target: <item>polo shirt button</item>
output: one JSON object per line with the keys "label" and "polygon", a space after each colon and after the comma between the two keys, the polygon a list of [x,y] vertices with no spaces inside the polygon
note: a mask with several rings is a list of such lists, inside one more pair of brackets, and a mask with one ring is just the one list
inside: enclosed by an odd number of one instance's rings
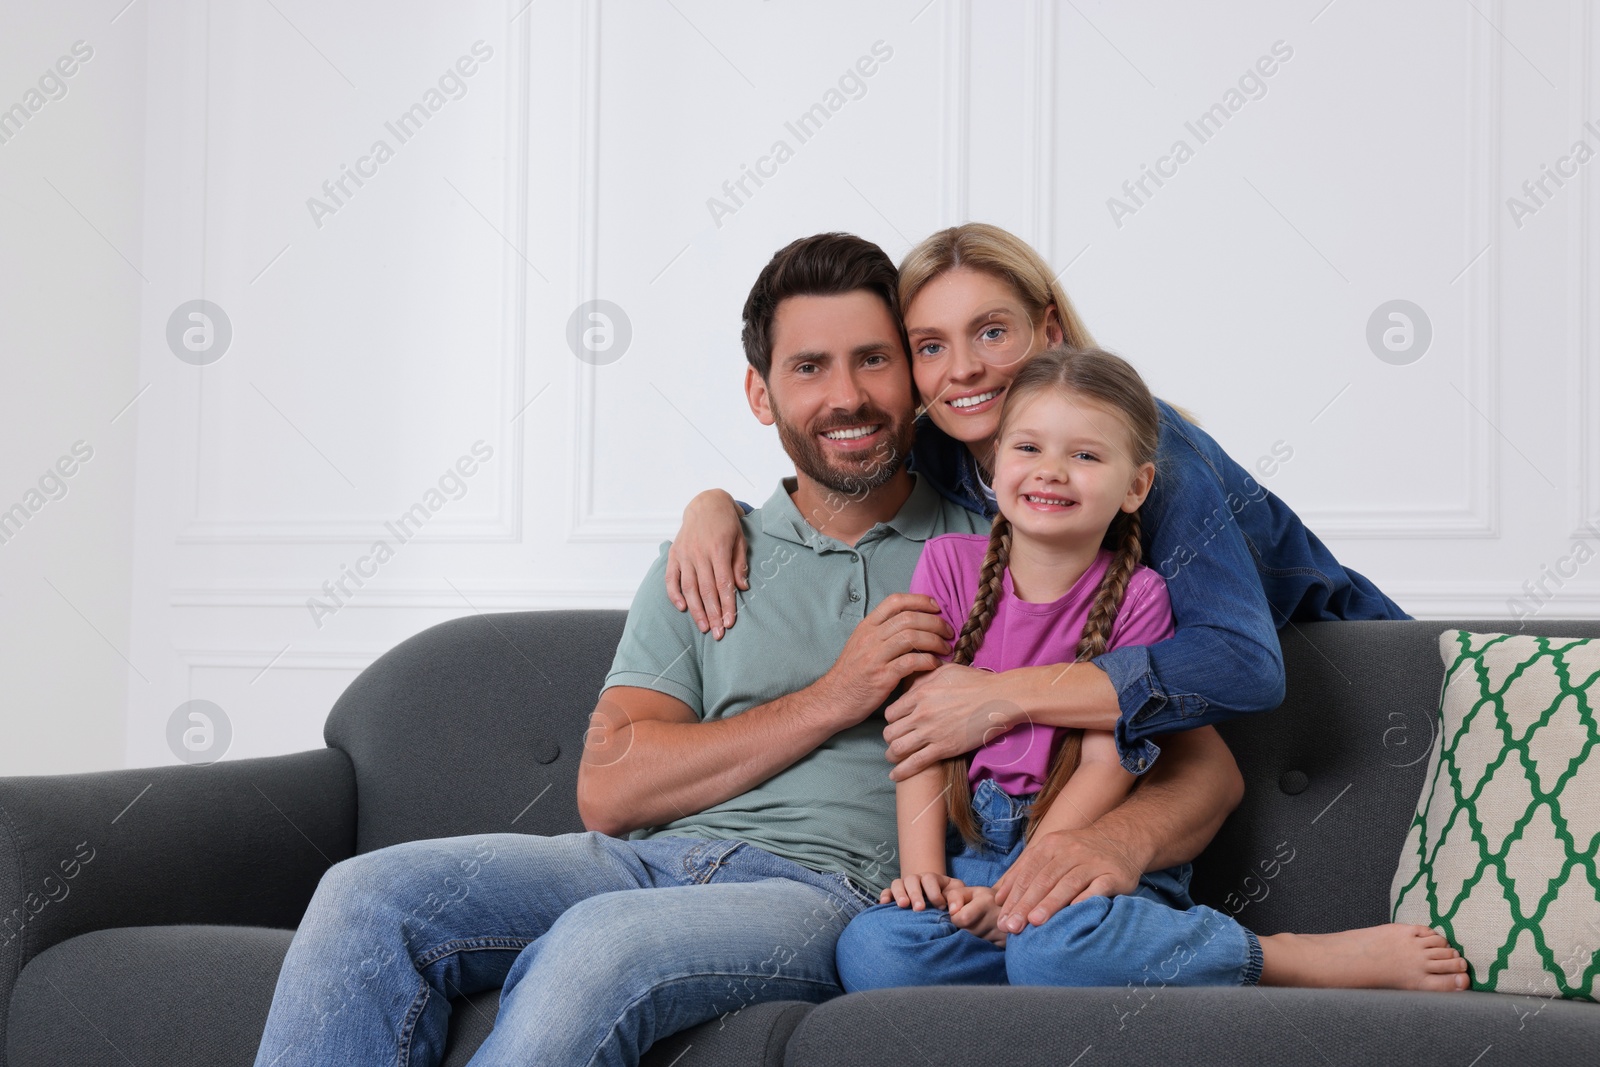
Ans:
{"label": "polo shirt button", "polygon": [[849,592],[849,599],[853,602],[860,601],[860,593],[852,588]]}

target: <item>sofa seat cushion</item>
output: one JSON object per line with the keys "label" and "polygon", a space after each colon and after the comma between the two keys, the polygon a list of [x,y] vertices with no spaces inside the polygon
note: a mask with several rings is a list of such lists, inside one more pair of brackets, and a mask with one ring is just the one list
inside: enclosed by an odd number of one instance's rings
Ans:
{"label": "sofa seat cushion", "polygon": [[[207,1067],[252,1067],[281,967],[294,931],[268,928],[194,925],[121,928],[86,933],[47,949],[23,968],[11,1001],[6,1067],[127,1067],[128,1063]],[[758,1004],[659,1041],[644,1058],[645,1067],[711,1067],[779,1067],[790,1034],[813,1005],[784,1001]],[[499,990],[452,999],[452,1024],[443,1067],[464,1066],[491,1030],[498,1010]]]}
{"label": "sofa seat cushion", "polygon": [[801,1021],[790,1042],[785,1067],[855,1067],[914,1064],[991,1064],[1024,1067],[1106,1067],[1178,1063],[1200,1067],[1237,1067],[1241,1064],[1404,1064],[1408,1067],[1470,1064],[1492,1044],[1496,1063],[1534,1064],[1591,1062],[1600,1036],[1600,1006],[1584,1002],[1475,992],[1445,993],[1252,987],[1155,988],[950,987],[886,989],[852,994],[820,1004]]}
{"label": "sofa seat cushion", "polygon": [[[725,1019],[715,1019],[657,1041],[642,1058],[641,1067],[782,1067],[786,1043],[800,1021],[813,1009],[812,1003],[796,1001],[774,1001],[749,1006]],[[452,1000],[452,1023],[442,1067],[463,1067],[491,1031],[498,1007],[499,991],[490,991]]]}
{"label": "sofa seat cushion", "polygon": [[249,1067],[254,1061],[281,965],[293,935],[291,930],[209,925],[114,928],[86,933],[53,946],[30,961],[20,973],[11,1001],[7,1051],[7,1067],[55,1067],[67,1063],[89,1067],[125,1067],[129,1064],[207,1064],[216,1067]]}

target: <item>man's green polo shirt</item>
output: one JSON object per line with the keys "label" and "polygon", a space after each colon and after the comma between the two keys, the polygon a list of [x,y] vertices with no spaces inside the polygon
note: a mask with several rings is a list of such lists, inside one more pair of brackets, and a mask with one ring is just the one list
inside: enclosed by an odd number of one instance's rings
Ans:
{"label": "man's green polo shirt", "polygon": [[[896,516],[868,530],[853,547],[817,532],[800,514],[791,496],[796,479],[786,478],[765,505],[743,517],[743,531],[750,550],[749,590],[739,593],[737,622],[720,641],[699,632],[690,615],[672,606],[665,591],[666,544],[635,596],[606,686],[643,687],[663,692],[686,703],[704,721],[726,718],[808,687],[832,667],[861,619],[891,593],[905,592],[925,541],[939,534],[987,532],[990,522],[945,498],[915,474],[916,485]],[[686,817],[631,833],[629,839],[675,836],[742,840],[816,870],[843,873],[874,897],[898,875],[895,799],[882,733],[886,723],[881,708],[863,722],[838,733],[797,762],[743,794]]]}

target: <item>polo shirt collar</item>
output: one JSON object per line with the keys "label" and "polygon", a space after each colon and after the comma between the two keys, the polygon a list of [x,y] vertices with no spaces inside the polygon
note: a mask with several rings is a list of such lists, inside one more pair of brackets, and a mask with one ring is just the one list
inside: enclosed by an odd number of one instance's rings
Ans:
{"label": "polo shirt collar", "polygon": [[[942,500],[932,485],[912,471],[913,489],[897,513],[884,524],[909,540],[923,542],[938,534]],[[765,533],[790,542],[810,546],[820,537],[813,527],[802,518],[790,494],[797,489],[797,479],[791,476],[781,479],[778,487],[761,508],[761,525]]]}

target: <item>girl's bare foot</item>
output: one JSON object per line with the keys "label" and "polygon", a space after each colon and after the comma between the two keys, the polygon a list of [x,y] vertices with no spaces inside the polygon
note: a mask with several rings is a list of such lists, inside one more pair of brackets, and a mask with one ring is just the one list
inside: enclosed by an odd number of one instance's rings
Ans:
{"label": "girl's bare foot", "polygon": [[1395,923],[1329,934],[1300,934],[1288,933],[1259,937],[1263,954],[1262,985],[1345,988],[1385,988],[1442,991],[1465,990],[1469,985],[1466,960],[1437,932],[1423,925]]}

